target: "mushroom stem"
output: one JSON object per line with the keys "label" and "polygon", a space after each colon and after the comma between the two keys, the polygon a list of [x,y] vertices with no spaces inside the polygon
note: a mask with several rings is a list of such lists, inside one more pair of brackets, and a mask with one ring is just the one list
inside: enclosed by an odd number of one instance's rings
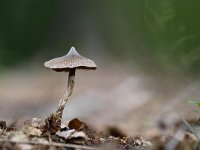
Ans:
{"label": "mushroom stem", "polygon": [[60,124],[61,122],[63,111],[67,101],[71,95],[72,94],[75,80],[75,73],[76,69],[74,68],[73,68],[69,70],[68,79],[67,91],[66,92],[62,98],[61,99],[59,103],[59,104],[58,108],[56,112],[58,115],[60,120]]}

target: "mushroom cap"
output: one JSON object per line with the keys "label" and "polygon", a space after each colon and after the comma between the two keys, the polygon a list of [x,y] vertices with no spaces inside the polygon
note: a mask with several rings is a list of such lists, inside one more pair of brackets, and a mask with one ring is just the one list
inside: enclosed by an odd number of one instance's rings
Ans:
{"label": "mushroom cap", "polygon": [[82,69],[95,70],[97,67],[95,63],[92,60],[82,56],[78,53],[74,47],[71,47],[71,48],[67,54],[61,57],[55,58],[44,63],[44,66],[48,68],[52,69],[59,72],[62,71],[68,72],[69,70],[73,68],[78,69]]}

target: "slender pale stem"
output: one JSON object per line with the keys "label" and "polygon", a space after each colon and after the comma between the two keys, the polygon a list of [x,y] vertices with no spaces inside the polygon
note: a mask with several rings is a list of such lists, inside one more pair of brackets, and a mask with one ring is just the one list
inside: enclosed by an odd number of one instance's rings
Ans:
{"label": "slender pale stem", "polygon": [[63,111],[67,101],[71,95],[72,94],[75,80],[75,73],[76,69],[70,69],[68,77],[68,81],[67,90],[63,97],[61,99],[59,103],[59,106],[56,112],[60,118],[60,124],[61,122]]}

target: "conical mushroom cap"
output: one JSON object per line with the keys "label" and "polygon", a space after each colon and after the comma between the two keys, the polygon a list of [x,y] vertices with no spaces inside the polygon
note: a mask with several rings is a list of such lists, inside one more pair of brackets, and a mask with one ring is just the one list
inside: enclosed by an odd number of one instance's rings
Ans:
{"label": "conical mushroom cap", "polygon": [[71,47],[70,51],[64,56],[56,58],[55,58],[44,63],[44,66],[48,68],[52,69],[56,71],[64,71],[68,72],[69,70],[73,68],[80,69],[84,69],[95,70],[97,67],[95,63],[92,60],[82,56],[78,53],[74,47]]}

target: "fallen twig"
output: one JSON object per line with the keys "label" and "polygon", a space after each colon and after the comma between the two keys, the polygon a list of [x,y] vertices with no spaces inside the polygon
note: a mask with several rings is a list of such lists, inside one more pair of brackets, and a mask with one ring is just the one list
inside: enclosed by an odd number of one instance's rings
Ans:
{"label": "fallen twig", "polygon": [[75,148],[79,149],[92,150],[100,150],[97,148],[86,146],[81,145],[69,144],[62,143],[52,142],[45,143],[45,142],[29,141],[20,141],[4,140],[0,139],[0,142],[5,142],[19,144],[25,144],[38,145],[53,146],[62,147]]}
{"label": "fallen twig", "polygon": [[198,141],[200,141],[200,139],[193,128],[192,127],[185,119],[175,108],[173,108],[179,116],[183,122],[187,127],[190,131],[190,132],[194,134]]}
{"label": "fallen twig", "polygon": [[185,119],[174,107],[173,108],[177,113],[183,122],[187,127],[190,131],[192,134],[193,132],[193,135],[197,138],[198,142],[196,148],[194,149],[198,150],[200,146],[200,139],[198,135],[197,135],[195,130],[193,128]]}

